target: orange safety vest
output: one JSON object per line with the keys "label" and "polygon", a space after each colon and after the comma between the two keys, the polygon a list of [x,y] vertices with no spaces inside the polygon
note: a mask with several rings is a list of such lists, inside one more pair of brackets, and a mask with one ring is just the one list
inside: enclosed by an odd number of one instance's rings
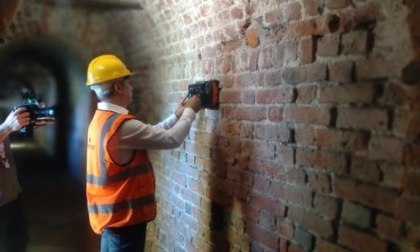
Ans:
{"label": "orange safety vest", "polygon": [[128,163],[124,165],[116,164],[112,159],[108,151],[108,142],[124,121],[135,118],[134,116],[120,114],[110,111],[97,110],[90,124],[88,132],[87,157],[87,179],[86,189],[88,210],[91,227],[95,233],[101,234],[105,227],[121,227],[150,221],[154,219],[156,215],[155,186],[155,179],[153,170],[146,151],[144,150],[135,150],[133,159]]}

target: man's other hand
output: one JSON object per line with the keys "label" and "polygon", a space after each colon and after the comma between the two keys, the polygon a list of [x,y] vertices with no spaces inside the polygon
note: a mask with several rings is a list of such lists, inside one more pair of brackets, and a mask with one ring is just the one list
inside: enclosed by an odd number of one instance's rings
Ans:
{"label": "man's other hand", "polygon": [[198,112],[201,108],[201,101],[199,95],[195,95],[185,101],[185,107],[191,108],[192,109],[196,112]]}
{"label": "man's other hand", "polygon": [[21,129],[23,127],[28,125],[30,121],[29,112],[25,112],[27,108],[23,107],[21,107],[16,110],[11,112],[6,119],[4,123],[8,130],[12,132],[12,131],[16,131]]}

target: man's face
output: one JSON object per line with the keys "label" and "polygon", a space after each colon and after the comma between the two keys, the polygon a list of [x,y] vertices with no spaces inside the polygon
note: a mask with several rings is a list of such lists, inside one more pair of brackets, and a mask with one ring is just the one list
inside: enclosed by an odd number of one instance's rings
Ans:
{"label": "man's face", "polygon": [[20,0],[0,0],[0,46],[4,45],[6,40],[6,33],[16,14],[20,3]]}
{"label": "man's face", "polygon": [[132,101],[132,92],[133,88],[132,86],[129,78],[125,78],[123,82],[124,86],[124,97],[129,103],[129,105]]}

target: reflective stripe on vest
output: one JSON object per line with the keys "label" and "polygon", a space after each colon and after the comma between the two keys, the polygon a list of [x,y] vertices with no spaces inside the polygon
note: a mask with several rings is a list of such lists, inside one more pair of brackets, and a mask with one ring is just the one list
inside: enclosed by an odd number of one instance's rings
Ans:
{"label": "reflective stripe on vest", "polygon": [[154,195],[148,195],[148,196],[130,200],[125,201],[114,204],[91,205],[88,206],[88,208],[89,213],[95,214],[99,214],[110,213],[123,210],[126,209],[132,208],[136,208],[149,204],[154,203],[155,199]]}
{"label": "reflective stripe on vest", "polygon": [[119,227],[153,220],[156,214],[156,202],[154,194],[155,190],[155,180],[151,164],[144,150],[138,150],[134,152],[133,158],[127,165],[119,165],[114,163],[106,149],[109,141],[123,122],[134,118],[133,116],[127,115],[123,115],[109,111],[103,111],[97,110],[89,127],[88,140],[87,171],[86,180],[87,184],[86,191],[88,203],[88,210],[90,222],[93,229],[96,233],[100,234],[105,227]]}

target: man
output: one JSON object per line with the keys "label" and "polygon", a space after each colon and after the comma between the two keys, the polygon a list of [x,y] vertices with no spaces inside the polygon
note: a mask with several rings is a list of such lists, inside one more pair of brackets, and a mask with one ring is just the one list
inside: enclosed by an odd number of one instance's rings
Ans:
{"label": "man", "polygon": [[[21,188],[18,180],[17,173],[9,142],[8,137],[12,132],[20,130],[24,126],[28,125],[30,120],[29,115],[25,108],[20,108],[9,114],[4,122],[0,126],[0,252],[21,252],[26,251],[26,246],[29,239],[27,230],[26,219],[21,206]],[[20,2],[19,0],[0,0],[0,47],[4,45],[7,41],[6,37],[6,33],[18,9]],[[40,122],[36,126],[41,126],[48,123]]]}
{"label": "man", "polygon": [[147,222],[152,221],[156,216],[155,181],[153,170],[146,151],[150,149],[169,149],[178,147],[185,139],[195,118],[197,112],[201,109],[200,97],[196,96],[179,103],[175,113],[160,123],[154,126],[144,124],[133,116],[128,114],[127,106],[132,102],[132,87],[129,79],[132,74],[118,57],[111,55],[101,55],[90,62],[87,73],[87,84],[96,94],[100,102],[89,126],[87,148],[87,185],[86,189],[89,217],[91,226],[94,232],[101,235],[101,252],[116,251],[144,251]]}
{"label": "man", "polygon": [[14,160],[13,159],[8,138],[9,134],[29,124],[29,113],[25,112],[26,108],[20,108],[17,110],[10,113],[6,119],[0,126],[0,210],[0,251],[5,252],[15,252],[26,251],[26,247],[29,237],[27,232],[26,219],[21,206],[21,188],[17,177],[17,173]]}

